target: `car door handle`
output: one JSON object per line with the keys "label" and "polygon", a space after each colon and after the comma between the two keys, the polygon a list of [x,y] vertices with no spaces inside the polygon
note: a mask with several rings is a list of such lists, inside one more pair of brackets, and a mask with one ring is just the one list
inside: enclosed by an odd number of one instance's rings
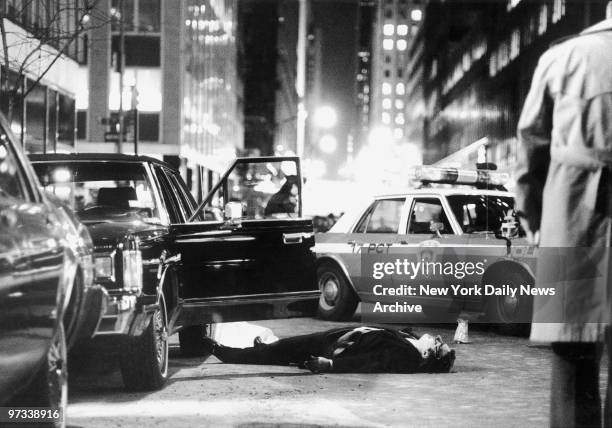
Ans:
{"label": "car door handle", "polygon": [[283,243],[288,245],[295,244],[299,244],[303,242],[304,236],[302,233],[283,233]]}

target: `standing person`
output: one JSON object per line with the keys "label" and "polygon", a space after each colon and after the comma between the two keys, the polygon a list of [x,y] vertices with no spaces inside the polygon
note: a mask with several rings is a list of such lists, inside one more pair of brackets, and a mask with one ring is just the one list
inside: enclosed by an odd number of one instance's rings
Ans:
{"label": "standing person", "polygon": [[[531,340],[551,342],[553,351],[551,393],[550,425],[554,427],[601,427],[601,400],[599,394],[599,367],[610,311],[610,247],[612,235],[612,113],[612,20],[608,13],[608,19],[551,47],[540,59],[518,124],[519,158],[517,173],[517,213],[531,242],[540,245],[535,284],[556,284],[555,297],[535,296]],[[608,383],[604,426],[612,426],[610,382]]]}

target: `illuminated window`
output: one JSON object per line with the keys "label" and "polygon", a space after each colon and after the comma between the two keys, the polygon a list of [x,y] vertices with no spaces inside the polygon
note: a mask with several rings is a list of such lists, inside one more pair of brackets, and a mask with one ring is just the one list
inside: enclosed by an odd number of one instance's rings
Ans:
{"label": "illuminated window", "polygon": [[548,18],[548,9],[547,4],[542,4],[540,7],[538,23],[538,34],[541,35],[546,32],[547,28]]}
{"label": "illuminated window", "polygon": [[390,114],[386,112],[383,112],[381,117],[382,119],[382,123],[387,125],[390,124],[391,118],[390,119]]}
{"label": "illuminated window", "polygon": [[383,49],[386,50],[392,50],[393,48],[393,44],[394,44],[392,39],[384,39],[383,42]]}
{"label": "illuminated window", "polygon": [[554,0],[553,4],[552,19],[551,17],[552,23],[555,23],[559,21],[565,14],[565,0]]}
{"label": "illuminated window", "polygon": [[413,9],[411,12],[411,19],[415,21],[421,21],[422,17],[422,11],[419,9]]}
{"label": "illuminated window", "polygon": [[396,109],[400,110],[404,108],[404,104],[403,100],[400,99],[396,99],[395,101],[395,105]]}
{"label": "illuminated window", "polygon": [[391,86],[389,83],[385,82],[382,85],[382,93],[385,95],[390,95],[392,91]]}
{"label": "illuminated window", "polygon": [[404,116],[402,113],[398,113],[395,117],[395,123],[398,125],[403,125],[405,122]]}
{"label": "illuminated window", "polygon": [[390,109],[392,105],[392,103],[391,99],[387,98],[386,98],[382,100],[382,105],[384,109]]}
{"label": "illuminated window", "polygon": [[408,26],[404,24],[400,24],[402,25],[398,25],[397,30],[397,34],[401,36],[406,36],[408,33]]}
{"label": "illuminated window", "polygon": [[516,58],[519,54],[520,50],[520,29],[516,29],[512,32],[511,37],[510,54],[510,58],[512,59]]}
{"label": "illuminated window", "polygon": [[392,36],[394,33],[394,25],[392,24],[385,24],[383,27],[383,34],[386,36]]}
{"label": "illuminated window", "polygon": [[400,95],[404,95],[405,93],[405,85],[402,83],[398,83],[396,86],[396,94]]}
{"label": "illuminated window", "polygon": [[407,46],[407,44],[406,40],[400,39],[402,40],[398,40],[396,44],[397,44],[397,49],[401,51],[402,51],[406,50]]}
{"label": "illuminated window", "polygon": [[394,136],[396,139],[400,139],[402,138],[404,134],[402,129],[400,128],[395,128],[394,132]]}

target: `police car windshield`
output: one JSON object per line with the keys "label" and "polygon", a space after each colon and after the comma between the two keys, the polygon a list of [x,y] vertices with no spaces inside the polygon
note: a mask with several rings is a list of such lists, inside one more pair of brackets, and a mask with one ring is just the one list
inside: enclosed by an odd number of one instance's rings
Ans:
{"label": "police car windshield", "polygon": [[486,195],[452,195],[447,197],[452,210],[464,233],[493,233],[500,230],[505,217],[513,213],[514,207],[514,201],[512,197],[506,197]]}

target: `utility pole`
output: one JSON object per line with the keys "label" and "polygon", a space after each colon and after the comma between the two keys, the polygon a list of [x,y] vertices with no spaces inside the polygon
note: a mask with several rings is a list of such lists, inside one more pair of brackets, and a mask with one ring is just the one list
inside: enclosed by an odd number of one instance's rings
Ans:
{"label": "utility pole", "polygon": [[307,113],[305,101],[306,81],[306,56],[307,48],[308,0],[299,0],[299,19],[298,28],[297,53],[297,64],[296,87],[296,92],[298,97],[297,114],[297,129],[296,148],[297,156],[303,157],[305,141],[305,132]]}
{"label": "utility pole", "polygon": [[125,123],[124,118],[123,99],[124,79],[125,57],[125,48],[124,9],[124,0],[119,0],[119,6],[120,20],[119,24],[120,36],[119,50],[120,48],[119,65],[120,69],[119,82],[119,133],[117,143],[118,153],[122,153],[122,148],[124,129]]}

